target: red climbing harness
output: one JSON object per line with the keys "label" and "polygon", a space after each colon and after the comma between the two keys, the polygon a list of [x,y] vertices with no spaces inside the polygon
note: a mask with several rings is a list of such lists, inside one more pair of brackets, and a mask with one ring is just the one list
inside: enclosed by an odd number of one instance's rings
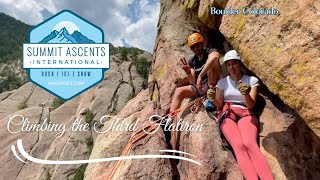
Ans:
{"label": "red climbing harness", "polygon": [[[239,115],[230,108],[232,104],[233,105],[240,105],[244,107],[246,107],[245,105],[238,103],[230,102],[226,102],[225,106],[226,108],[223,112],[221,116],[219,121],[219,125],[221,124],[223,120],[227,118],[231,119],[236,122],[237,122],[242,118],[248,116],[256,116],[252,113],[251,113],[241,116]],[[233,117],[232,119],[231,113],[236,116],[235,120]]]}

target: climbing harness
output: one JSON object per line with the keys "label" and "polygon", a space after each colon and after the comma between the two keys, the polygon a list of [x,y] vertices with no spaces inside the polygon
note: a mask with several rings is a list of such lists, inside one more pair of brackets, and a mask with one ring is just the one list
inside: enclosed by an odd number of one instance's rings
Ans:
{"label": "climbing harness", "polygon": [[[243,116],[240,116],[234,112],[235,111],[230,108],[232,104],[233,105],[240,105],[246,107],[246,106],[240,103],[231,102],[227,102],[224,106],[226,106],[226,108],[218,118],[219,110],[215,110],[217,111],[213,112],[214,113],[208,112],[214,120],[216,123],[219,130],[219,132],[221,139],[222,142],[221,143],[223,149],[228,150],[232,150],[232,148],[224,136],[220,128],[220,126],[222,123],[224,119],[228,118],[232,120],[237,123],[241,118],[248,116],[255,116],[256,118],[256,115],[252,113],[247,114]],[[231,113],[235,115],[236,118],[235,119],[231,117]],[[257,137],[257,142],[259,142],[259,137]],[[259,130],[259,127],[258,128]]]}
{"label": "climbing harness", "polygon": [[[235,110],[233,110],[229,107],[233,104],[234,105],[240,105],[246,107],[245,105],[238,103],[231,102],[233,103],[228,102],[224,105],[227,107],[222,114],[220,120],[221,118],[220,123],[222,123],[222,120],[226,118],[230,118],[231,119],[235,122],[237,122],[242,118],[248,116],[255,116],[255,115],[251,113],[241,116],[240,116],[233,111]],[[235,115],[236,118],[235,119],[231,117],[231,113]]]}

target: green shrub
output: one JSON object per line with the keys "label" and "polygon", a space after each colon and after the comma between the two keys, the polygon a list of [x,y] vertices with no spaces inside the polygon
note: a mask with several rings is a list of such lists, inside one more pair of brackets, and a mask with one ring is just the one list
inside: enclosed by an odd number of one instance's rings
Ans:
{"label": "green shrub", "polygon": [[[4,68],[0,73],[0,93],[7,91],[8,91],[19,88],[20,87],[27,81],[22,79],[21,79],[15,75],[15,74],[12,69],[6,68]],[[0,65],[1,67],[1,63]]]}
{"label": "green shrub", "polygon": [[86,138],[85,142],[87,146],[88,150],[88,153],[91,154],[93,148],[94,140],[93,142],[93,137],[91,136],[87,138]]}
{"label": "green shrub", "polygon": [[84,175],[87,165],[88,164],[84,164],[82,165],[78,168],[76,170],[75,174],[73,178],[73,180],[83,180],[84,179]]}
{"label": "green shrub", "polygon": [[141,57],[143,58],[140,58],[136,60],[134,60],[134,64],[136,68],[138,73],[145,79],[143,80],[147,80],[148,78],[148,74],[150,69],[151,63],[150,61],[149,63],[145,57]]}
{"label": "green shrub", "polygon": [[109,42],[110,54],[111,55],[113,55],[117,53],[117,48],[115,47],[110,43]]}
{"label": "green shrub", "polygon": [[120,48],[120,54],[121,58],[123,61],[127,61],[128,59],[128,55],[129,53],[127,48]]}
{"label": "green shrub", "polygon": [[53,110],[59,107],[63,104],[64,104],[64,101],[56,97],[53,99],[53,102],[51,106],[52,111]]}
{"label": "green shrub", "polygon": [[51,175],[49,171],[46,171],[46,175],[45,180],[51,180],[52,175]]}
{"label": "green shrub", "polygon": [[93,139],[91,135],[90,137],[86,138],[86,140],[85,141],[88,147],[91,146],[93,146]]}
{"label": "green shrub", "polygon": [[24,99],[20,104],[19,102],[18,109],[19,110],[26,109],[27,107],[27,99]]}
{"label": "green shrub", "polygon": [[130,79],[129,83],[131,87],[134,87],[134,84],[132,79]]}
{"label": "green shrub", "polygon": [[94,116],[93,112],[90,110],[89,109],[86,113],[85,118],[86,123],[91,124],[93,120]]}

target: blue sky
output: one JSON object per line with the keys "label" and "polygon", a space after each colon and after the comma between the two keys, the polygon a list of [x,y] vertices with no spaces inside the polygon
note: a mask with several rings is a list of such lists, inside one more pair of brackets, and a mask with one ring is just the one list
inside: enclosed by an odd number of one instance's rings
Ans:
{"label": "blue sky", "polygon": [[86,0],[9,0],[0,0],[0,12],[3,12],[30,25],[36,25],[54,14],[64,9],[68,9],[76,13],[100,27],[104,30],[105,36],[105,41],[110,42],[116,46],[122,46],[125,44],[140,48],[147,51],[152,52],[155,42],[158,18],[160,9],[160,0],[96,0],[92,1]]}

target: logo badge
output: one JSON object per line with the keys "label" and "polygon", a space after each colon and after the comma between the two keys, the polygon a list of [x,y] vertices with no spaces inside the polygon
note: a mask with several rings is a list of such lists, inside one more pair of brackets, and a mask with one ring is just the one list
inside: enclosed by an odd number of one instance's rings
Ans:
{"label": "logo badge", "polygon": [[104,43],[104,33],[100,28],[69,10],[64,10],[34,27],[29,34],[29,43],[23,45],[23,68],[27,70],[29,75],[29,79],[35,84],[39,86],[58,97],[65,100],[69,100],[80,94],[103,80],[104,73],[110,66],[110,54],[109,44]]}
{"label": "logo badge", "polygon": [[195,38],[193,37],[190,38],[191,43],[195,42]]}

